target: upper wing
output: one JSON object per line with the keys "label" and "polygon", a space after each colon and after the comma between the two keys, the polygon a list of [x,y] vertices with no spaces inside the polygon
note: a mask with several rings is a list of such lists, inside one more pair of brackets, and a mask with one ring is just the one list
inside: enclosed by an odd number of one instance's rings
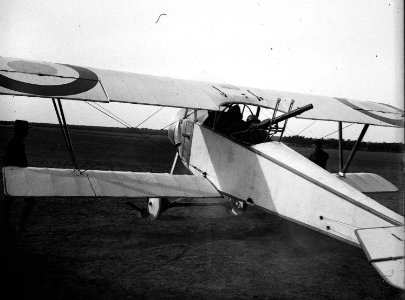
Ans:
{"label": "upper wing", "polygon": [[239,103],[256,105],[269,108],[274,108],[278,99],[282,100],[279,107],[280,111],[287,111],[291,100],[295,100],[294,108],[312,104],[314,108],[298,116],[301,118],[336,121],[384,126],[404,127],[404,111],[385,104],[322,96],[318,96],[229,85],[224,84],[194,81],[164,77],[73,66],[73,65],[28,61],[12,58],[0,57],[0,94],[36,97],[53,97],[86,101],[117,102],[211,110],[219,110],[221,105],[228,103]]}
{"label": "upper wing", "polygon": [[80,67],[71,65],[29,61],[10,58],[0,57],[0,94],[38,97],[59,98],[76,100],[110,102],[109,101],[165,106],[212,110],[218,110],[222,100],[222,95],[208,83],[168,78],[156,76]]}
{"label": "upper wing", "polygon": [[[218,85],[220,90],[230,99],[223,102],[232,102],[233,95],[247,95],[242,101],[238,100],[233,102],[249,103],[266,107],[274,108],[277,98],[281,100],[279,106],[279,111],[287,112],[292,98],[295,102],[293,108],[302,107],[308,104],[312,104],[314,108],[299,115],[297,118],[331,121],[338,121],[350,123],[368,124],[379,126],[404,127],[404,111],[395,107],[386,104],[333,97],[321,96],[288,92],[254,88],[232,87],[227,87],[224,85]],[[255,95],[255,97],[250,96]]]}

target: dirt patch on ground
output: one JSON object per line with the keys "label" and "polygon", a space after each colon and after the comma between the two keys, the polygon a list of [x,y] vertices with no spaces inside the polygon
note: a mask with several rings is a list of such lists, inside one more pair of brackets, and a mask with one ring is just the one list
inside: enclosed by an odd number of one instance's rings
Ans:
{"label": "dirt patch on ground", "polygon": [[[161,220],[151,221],[134,217],[134,212],[127,207],[124,199],[45,199],[38,202],[29,221],[29,232],[21,236],[1,236],[2,290],[17,298],[84,299],[132,299],[136,298],[171,299],[240,299],[244,298],[317,299],[394,299],[403,299],[403,294],[387,285],[368,262],[362,250],[270,214],[251,209],[243,217],[233,217],[225,207],[208,207],[176,208],[165,212]],[[169,172],[175,150],[166,137],[118,136],[93,133],[86,134],[73,132],[72,137],[80,167],[107,170],[120,170]],[[404,179],[400,169],[401,154],[359,152],[350,171],[369,171],[376,172],[400,187],[400,192],[379,194],[371,196],[398,213],[403,214]],[[52,167],[71,167],[60,132],[32,130],[26,141],[28,157],[31,166]],[[0,128],[0,150],[12,134],[10,129]],[[330,149],[330,171],[336,171],[337,152]],[[12,218],[17,219],[23,201],[15,201]],[[308,153],[308,149],[296,149],[304,154]],[[177,173],[186,171],[178,166]]]}

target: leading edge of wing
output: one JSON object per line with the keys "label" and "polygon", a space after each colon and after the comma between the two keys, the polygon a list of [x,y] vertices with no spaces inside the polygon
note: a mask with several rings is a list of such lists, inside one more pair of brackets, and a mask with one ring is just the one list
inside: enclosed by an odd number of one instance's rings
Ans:
{"label": "leading edge of wing", "polygon": [[40,168],[30,167],[26,168],[12,167],[3,167],[3,176],[4,190],[5,194],[14,197],[99,197],[122,198],[143,198],[156,197],[179,198],[209,198],[222,197],[218,191],[207,179],[202,176],[190,175],[175,175],[164,173],[155,173],[107,171],[89,170],[81,174],[73,169]]}
{"label": "leading edge of wing", "polygon": [[136,104],[177,107],[218,111],[222,105],[229,103],[251,104],[267,108],[275,108],[278,99],[280,99],[279,111],[287,112],[291,100],[295,101],[293,108],[302,107],[308,104],[313,104],[313,109],[302,114],[299,118],[375,125],[382,126],[404,127],[403,111],[392,106],[379,103],[280,91],[245,87],[226,84],[204,82],[141,74],[82,67],[71,65],[32,61],[4,57],[0,57],[0,94],[35,97],[60,98],[72,100],[131,103]]}

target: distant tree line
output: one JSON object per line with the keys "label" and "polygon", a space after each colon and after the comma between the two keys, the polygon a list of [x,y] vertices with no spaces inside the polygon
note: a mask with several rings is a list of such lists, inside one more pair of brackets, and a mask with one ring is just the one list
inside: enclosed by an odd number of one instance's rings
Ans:
{"label": "distant tree line", "polygon": [[[145,128],[133,128],[111,127],[92,126],[80,125],[72,125],[68,124],[68,128],[74,130],[100,131],[109,132],[118,132],[124,134],[130,133],[135,134],[144,134],[163,135],[167,135],[167,130],[160,130]],[[41,123],[35,123],[30,123],[30,128],[49,128],[58,129],[60,128],[59,124]],[[12,127],[14,123],[13,121],[0,121],[0,125]]]}
{"label": "distant tree line", "polygon": [[[404,143],[391,143],[381,142],[383,143],[375,142],[361,142],[359,146],[359,150],[365,151],[380,152],[391,152],[402,153],[404,150]],[[289,136],[283,137],[283,142],[292,146],[311,147],[317,139],[315,138],[310,138],[294,135],[296,136]],[[338,149],[339,143],[337,139],[330,138],[328,139],[322,139],[324,149]],[[356,142],[356,140],[352,140],[343,140],[342,145],[344,150],[351,150]]]}
{"label": "distant tree line", "polygon": [[[81,130],[98,131],[127,133],[140,134],[167,135],[167,130],[157,130],[145,128],[130,128],[108,127],[77,125],[69,125],[69,128],[74,129]],[[377,152],[391,152],[402,153],[405,149],[403,143],[395,143],[361,142],[360,145],[359,150]],[[311,147],[316,139],[317,138],[310,138],[294,135],[296,136],[287,136],[283,137],[283,142],[291,146],[306,147]],[[330,139],[323,139],[323,147],[326,149],[338,149],[338,139],[328,138]],[[59,124],[37,123],[30,123],[31,128],[59,128]],[[343,149],[348,151],[352,149],[356,141],[348,139],[343,141]],[[0,125],[12,126],[14,122],[6,121],[0,121]]]}

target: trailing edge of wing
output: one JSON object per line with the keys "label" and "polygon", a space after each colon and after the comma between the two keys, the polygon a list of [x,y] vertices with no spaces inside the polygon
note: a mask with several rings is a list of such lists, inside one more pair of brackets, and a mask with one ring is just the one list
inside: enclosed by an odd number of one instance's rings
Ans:
{"label": "trailing edge of wing", "polygon": [[215,111],[220,110],[221,105],[232,103],[250,104],[274,109],[278,99],[282,100],[279,107],[280,111],[287,111],[291,100],[295,101],[294,108],[312,104],[313,108],[298,117],[307,119],[336,121],[394,127],[404,127],[404,111],[389,105],[385,104],[330,97],[301,94],[282,91],[244,87],[226,84],[203,82],[148,75],[82,67],[65,64],[29,61],[4,57],[0,57],[0,94],[34,97],[60,98],[73,100],[128,103],[210,110]]}
{"label": "trailing edge of wing", "polygon": [[346,173],[344,177],[337,175],[338,178],[350,185],[361,192],[365,193],[376,192],[394,192],[399,191],[397,187],[382,177],[376,174],[372,173]]}
{"label": "trailing edge of wing", "polygon": [[404,226],[393,226],[389,227],[365,228],[356,230],[355,233],[369,261],[373,266],[388,283],[400,289],[405,289],[405,276],[404,261],[405,257],[404,248],[404,243],[405,237],[404,230]]}
{"label": "trailing edge of wing", "polygon": [[174,175],[163,173],[150,173],[106,171],[89,170],[81,174],[76,171],[67,169],[37,168],[31,167],[27,168],[11,167],[5,167],[3,170],[4,191],[6,195],[17,197],[105,197],[128,198],[166,197],[181,198],[205,198],[222,197],[213,185],[205,178],[201,176],[189,175]]}

